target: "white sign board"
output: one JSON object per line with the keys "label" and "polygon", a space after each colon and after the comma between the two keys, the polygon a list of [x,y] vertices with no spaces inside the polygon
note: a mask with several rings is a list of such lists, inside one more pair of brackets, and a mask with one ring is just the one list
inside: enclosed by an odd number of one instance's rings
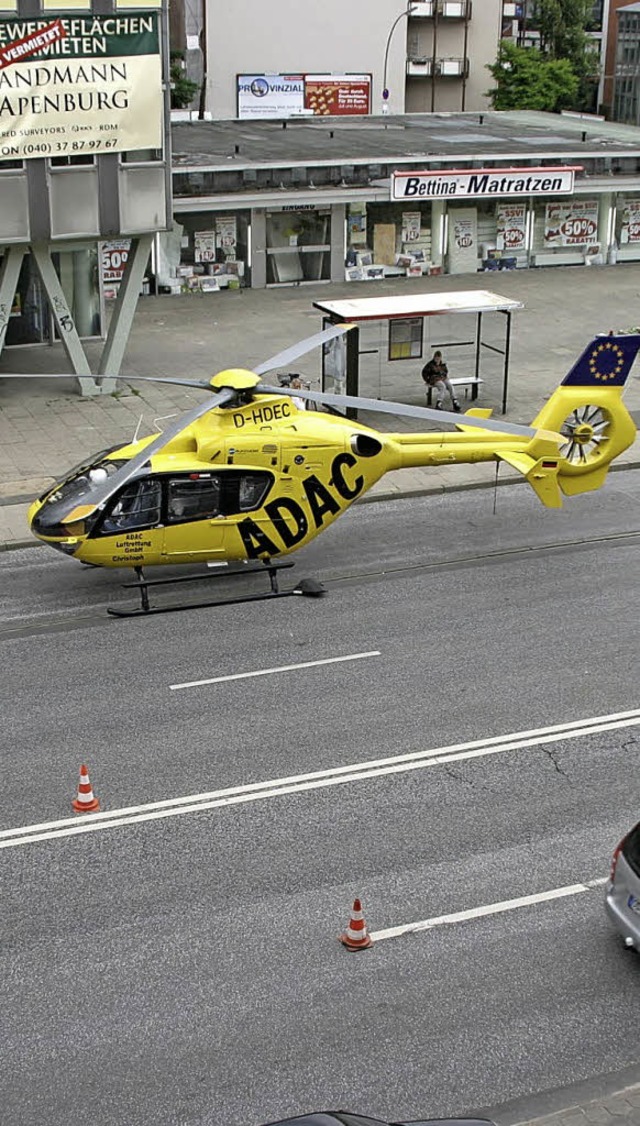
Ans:
{"label": "white sign board", "polygon": [[416,201],[423,198],[464,199],[477,197],[520,196],[551,194],[565,194],[573,192],[575,167],[558,166],[541,168],[479,169],[473,170],[438,172],[413,172],[395,171],[391,178],[391,199],[401,201]]}
{"label": "white sign board", "polygon": [[97,153],[102,152],[161,148],[164,105],[162,82],[158,12],[120,12],[116,15],[62,15],[48,18],[0,17],[0,161]]}

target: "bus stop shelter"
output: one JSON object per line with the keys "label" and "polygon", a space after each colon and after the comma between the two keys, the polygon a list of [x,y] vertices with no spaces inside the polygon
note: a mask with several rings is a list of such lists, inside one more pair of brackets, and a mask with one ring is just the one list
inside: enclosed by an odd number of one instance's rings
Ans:
{"label": "bus stop shelter", "polygon": [[[524,307],[522,303],[488,291],[453,291],[445,293],[432,293],[314,302],[314,306],[323,314],[323,326],[353,322],[355,329],[325,346],[323,353],[322,389],[358,396],[359,392],[359,359],[361,355],[359,325],[377,320],[389,323],[388,359],[410,359],[417,354],[422,355],[423,320],[428,317],[459,314],[475,314],[475,332],[471,340],[441,341],[433,348],[466,347],[474,350],[468,380],[473,399],[477,398],[479,384],[482,380],[481,363],[483,348],[503,356],[502,375],[502,414],[506,413],[507,405],[511,336],[511,319],[513,312]],[[500,313],[504,318],[504,339],[502,348],[483,340],[483,318],[490,313]],[[420,351],[416,349],[420,330]]]}

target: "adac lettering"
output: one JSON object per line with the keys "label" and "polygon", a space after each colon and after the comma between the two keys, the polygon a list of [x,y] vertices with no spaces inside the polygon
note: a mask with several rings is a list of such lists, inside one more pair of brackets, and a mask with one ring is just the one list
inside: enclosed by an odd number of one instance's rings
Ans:
{"label": "adac lettering", "polygon": [[289,404],[285,402],[271,405],[266,404],[261,406],[256,406],[251,409],[244,412],[237,412],[233,414],[234,427],[238,428],[244,427],[248,422],[257,425],[273,422],[273,421],[291,416],[291,409]]}
{"label": "adac lettering", "polygon": [[[263,555],[271,557],[279,554],[284,548],[289,549],[301,542],[308,532],[308,521],[304,510],[297,500],[290,497],[280,497],[266,504],[264,510],[270,521],[273,538],[250,516],[239,522],[238,527],[248,558],[257,558]],[[345,469],[354,467],[358,461],[353,454],[344,452],[333,458],[329,485],[325,485],[315,474],[311,474],[301,482],[307,498],[316,529],[321,528],[326,517],[338,515],[343,506],[333,494],[333,489],[343,501],[351,501],[363,490],[364,478],[360,475],[356,476],[351,485],[345,476]]]}

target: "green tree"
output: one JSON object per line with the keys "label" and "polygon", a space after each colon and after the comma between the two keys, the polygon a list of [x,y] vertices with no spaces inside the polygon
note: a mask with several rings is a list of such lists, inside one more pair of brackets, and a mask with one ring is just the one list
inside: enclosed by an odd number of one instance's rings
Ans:
{"label": "green tree", "polygon": [[170,56],[171,109],[178,109],[186,108],[194,98],[199,88],[197,83],[193,82],[187,78],[184,67],[184,58],[182,53],[178,51],[171,51]]}
{"label": "green tree", "polygon": [[547,59],[540,50],[533,48],[522,48],[507,40],[501,40],[496,63],[487,67],[496,83],[496,87],[487,93],[495,110],[527,109],[552,112],[573,106],[579,91],[580,81],[568,59]]}
{"label": "green tree", "polygon": [[593,0],[536,0],[533,16],[528,26],[540,32],[540,44],[543,55],[550,60],[568,59],[579,79],[579,88],[575,108],[592,107],[595,96],[595,84],[598,78],[599,59],[597,46],[587,33],[593,14]]}

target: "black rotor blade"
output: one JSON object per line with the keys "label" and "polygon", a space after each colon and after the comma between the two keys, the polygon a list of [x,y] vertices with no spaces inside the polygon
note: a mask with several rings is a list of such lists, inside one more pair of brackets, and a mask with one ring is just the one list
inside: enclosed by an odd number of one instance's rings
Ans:
{"label": "black rotor blade", "polygon": [[[97,379],[116,379],[121,382],[129,382],[146,381],[192,387],[198,389],[211,389],[209,380],[193,380],[176,377],[153,377],[137,375],[107,375],[93,376]],[[0,373],[0,380],[5,379],[75,379],[80,377],[70,373],[30,373],[26,374]]]}
{"label": "black rotor blade", "polygon": [[261,375],[280,367],[287,367],[295,360],[317,347],[329,341],[345,334],[355,326],[351,324],[339,324],[331,327],[301,341],[258,365],[252,369],[255,374]]}
{"label": "black rotor blade", "polygon": [[440,424],[446,422],[523,437],[534,437],[540,432],[531,427],[472,416],[425,407],[416,407],[405,404],[353,396],[345,396],[316,391],[306,391],[299,388],[290,389],[285,387],[274,388],[261,383],[256,386],[255,393],[267,393],[303,398],[338,408],[352,407],[373,412],[400,415]]}
{"label": "black rotor blade", "polygon": [[77,498],[70,502],[68,510],[57,518],[62,523],[75,509],[83,508],[83,519],[90,515],[103,505],[144,467],[153,455],[161,450],[175,437],[193,422],[218,406],[224,405],[235,397],[236,391],[230,388],[225,388],[209,399],[183,414],[154,439],[141,451],[131,459],[104,482],[96,485],[84,498]]}

